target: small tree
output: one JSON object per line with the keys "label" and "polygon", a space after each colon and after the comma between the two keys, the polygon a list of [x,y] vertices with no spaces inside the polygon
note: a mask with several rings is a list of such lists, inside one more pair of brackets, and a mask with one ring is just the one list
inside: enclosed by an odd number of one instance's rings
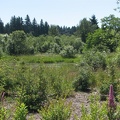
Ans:
{"label": "small tree", "polygon": [[11,40],[8,47],[10,55],[11,54],[16,54],[14,55],[23,54],[26,52],[26,36],[24,32],[25,31],[21,31],[20,30],[12,32],[11,36]]}

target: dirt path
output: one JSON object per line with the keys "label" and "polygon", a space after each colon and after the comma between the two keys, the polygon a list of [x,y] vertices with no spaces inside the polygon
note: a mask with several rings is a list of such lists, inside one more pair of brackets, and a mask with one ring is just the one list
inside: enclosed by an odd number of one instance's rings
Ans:
{"label": "dirt path", "polygon": [[[74,92],[74,95],[66,99],[67,102],[72,102],[72,109],[71,107],[72,112],[71,116],[69,120],[75,120],[75,116],[77,116],[79,119],[81,115],[81,111],[80,107],[83,103],[87,108],[89,104],[88,101],[88,99],[89,93],[80,92],[76,92],[75,94]],[[35,114],[33,115],[29,115],[29,119],[28,120],[41,120],[41,119],[39,114]],[[31,116],[31,119],[30,118]]]}
{"label": "dirt path", "polygon": [[67,98],[68,103],[70,101],[72,102],[72,106],[71,110],[72,108],[72,113],[70,119],[71,120],[75,120],[75,116],[77,116],[79,119],[81,115],[81,108],[80,108],[83,103],[87,108],[89,104],[88,102],[88,98],[89,94],[90,93],[78,92],[74,94],[74,97]]}

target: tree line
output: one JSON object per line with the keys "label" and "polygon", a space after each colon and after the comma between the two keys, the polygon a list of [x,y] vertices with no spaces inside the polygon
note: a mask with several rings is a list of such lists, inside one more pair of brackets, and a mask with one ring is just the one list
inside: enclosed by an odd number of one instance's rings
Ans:
{"label": "tree line", "polygon": [[[11,21],[10,21],[9,25],[10,25],[8,30],[13,30],[9,33],[5,32],[5,28],[7,24],[1,29],[0,30],[3,30],[3,33],[8,33],[6,34],[0,34],[0,54],[6,53],[12,55],[26,54],[43,53],[50,53],[61,54],[62,56],[69,57],[74,57],[76,53],[77,54],[82,53],[87,50],[93,49],[101,51],[105,51],[114,52],[120,45],[120,18],[116,17],[113,15],[108,16],[101,19],[101,28],[98,27],[98,23],[96,18],[94,14],[88,21],[85,17],[80,21],[79,25],[72,27],[60,27],[57,25],[49,25],[47,22],[43,22],[43,20],[41,20],[40,25],[36,24],[33,28],[33,22],[24,22],[20,28],[20,25],[10,24],[13,22]],[[15,21],[17,21],[19,17],[17,19],[15,16],[10,19],[16,18]],[[39,34],[37,33],[40,32]]]}
{"label": "tree line", "polygon": [[[66,27],[68,26],[51,25],[50,26],[46,20],[44,23],[43,19],[41,19],[39,24],[38,24],[36,19],[34,18],[32,21],[29,16],[30,15],[26,15],[25,19],[22,19],[24,18],[17,16],[19,17],[13,16],[11,17],[10,22],[4,25],[4,23],[0,18],[0,33],[3,34],[7,33],[8,34],[12,33],[14,31],[18,30],[22,30],[26,33],[31,34],[34,36],[45,35],[55,35],[55,36],[60,34],[61,35],[65,34],[67,35],[71,35],[75,34],[78,35],[81,33],[77,32],[84,27],[84,24],[86,24],[86,27],[92,27],[90,26],[97,28],[98,28],[98,23],[96,18],[94,14],[88,21],[85,17],[81,22],[81,27],[80,29],[78,24],[78,26]],[[84,33],[85,35],[87,31],[85,31]]]}
{"label": "tree line", "polygon": [[[26,33],[29,33],[33,35],[33,36],[46,35],[51,34],[55,34],[55,35],[59,33],[60,34],[64,34],[64,33],[68,34],[72,34],[76,31],[76,27],[74,26],[70,28],[71,27],[65,27],[67,26],[61,27],[58,25],[49,25],[47,21],[44,22],[43,19],[41,19],[39,24],[38,24],[36,19],[35,18],[31,21],[30,17],[28,16],[30,15],[26,15],[25,20],[24,18],[24,21],[22,17],[17,17],[15,16],[11,17],[10,22],[4,25],[4,23],[0,18],[0,32],[1,34],[5,33],[9,34],[13,32],[14,31],[18,30],[22,30]],[[48,33],[49,32],[51,33]]]}

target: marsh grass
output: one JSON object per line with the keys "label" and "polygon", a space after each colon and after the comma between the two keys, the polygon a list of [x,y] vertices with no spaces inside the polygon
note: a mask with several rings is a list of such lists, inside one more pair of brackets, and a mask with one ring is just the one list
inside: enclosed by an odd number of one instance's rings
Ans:
{"label": "marsh grass", "polygon": [[59,63],[63,62],[68,63],[75,63],[80,61],[80,56],[78,55],[77,57],[73,58],[64,58],[59,55],[53,54],[39,54],[35,55],[28,55],[14,56],[3,56],[2,59],[3,60],[7,62],[12,62],[14,60],[25,63]]}

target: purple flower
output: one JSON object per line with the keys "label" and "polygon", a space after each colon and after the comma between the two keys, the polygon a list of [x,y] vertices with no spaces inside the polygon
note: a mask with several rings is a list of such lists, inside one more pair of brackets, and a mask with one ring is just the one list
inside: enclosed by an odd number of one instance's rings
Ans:
{"label": "purple flower", "polygon": [[108,106],[111,107],[115,107],[114,99],[113,86],[114,85],[110,85],[109,93],[109,97]]}

